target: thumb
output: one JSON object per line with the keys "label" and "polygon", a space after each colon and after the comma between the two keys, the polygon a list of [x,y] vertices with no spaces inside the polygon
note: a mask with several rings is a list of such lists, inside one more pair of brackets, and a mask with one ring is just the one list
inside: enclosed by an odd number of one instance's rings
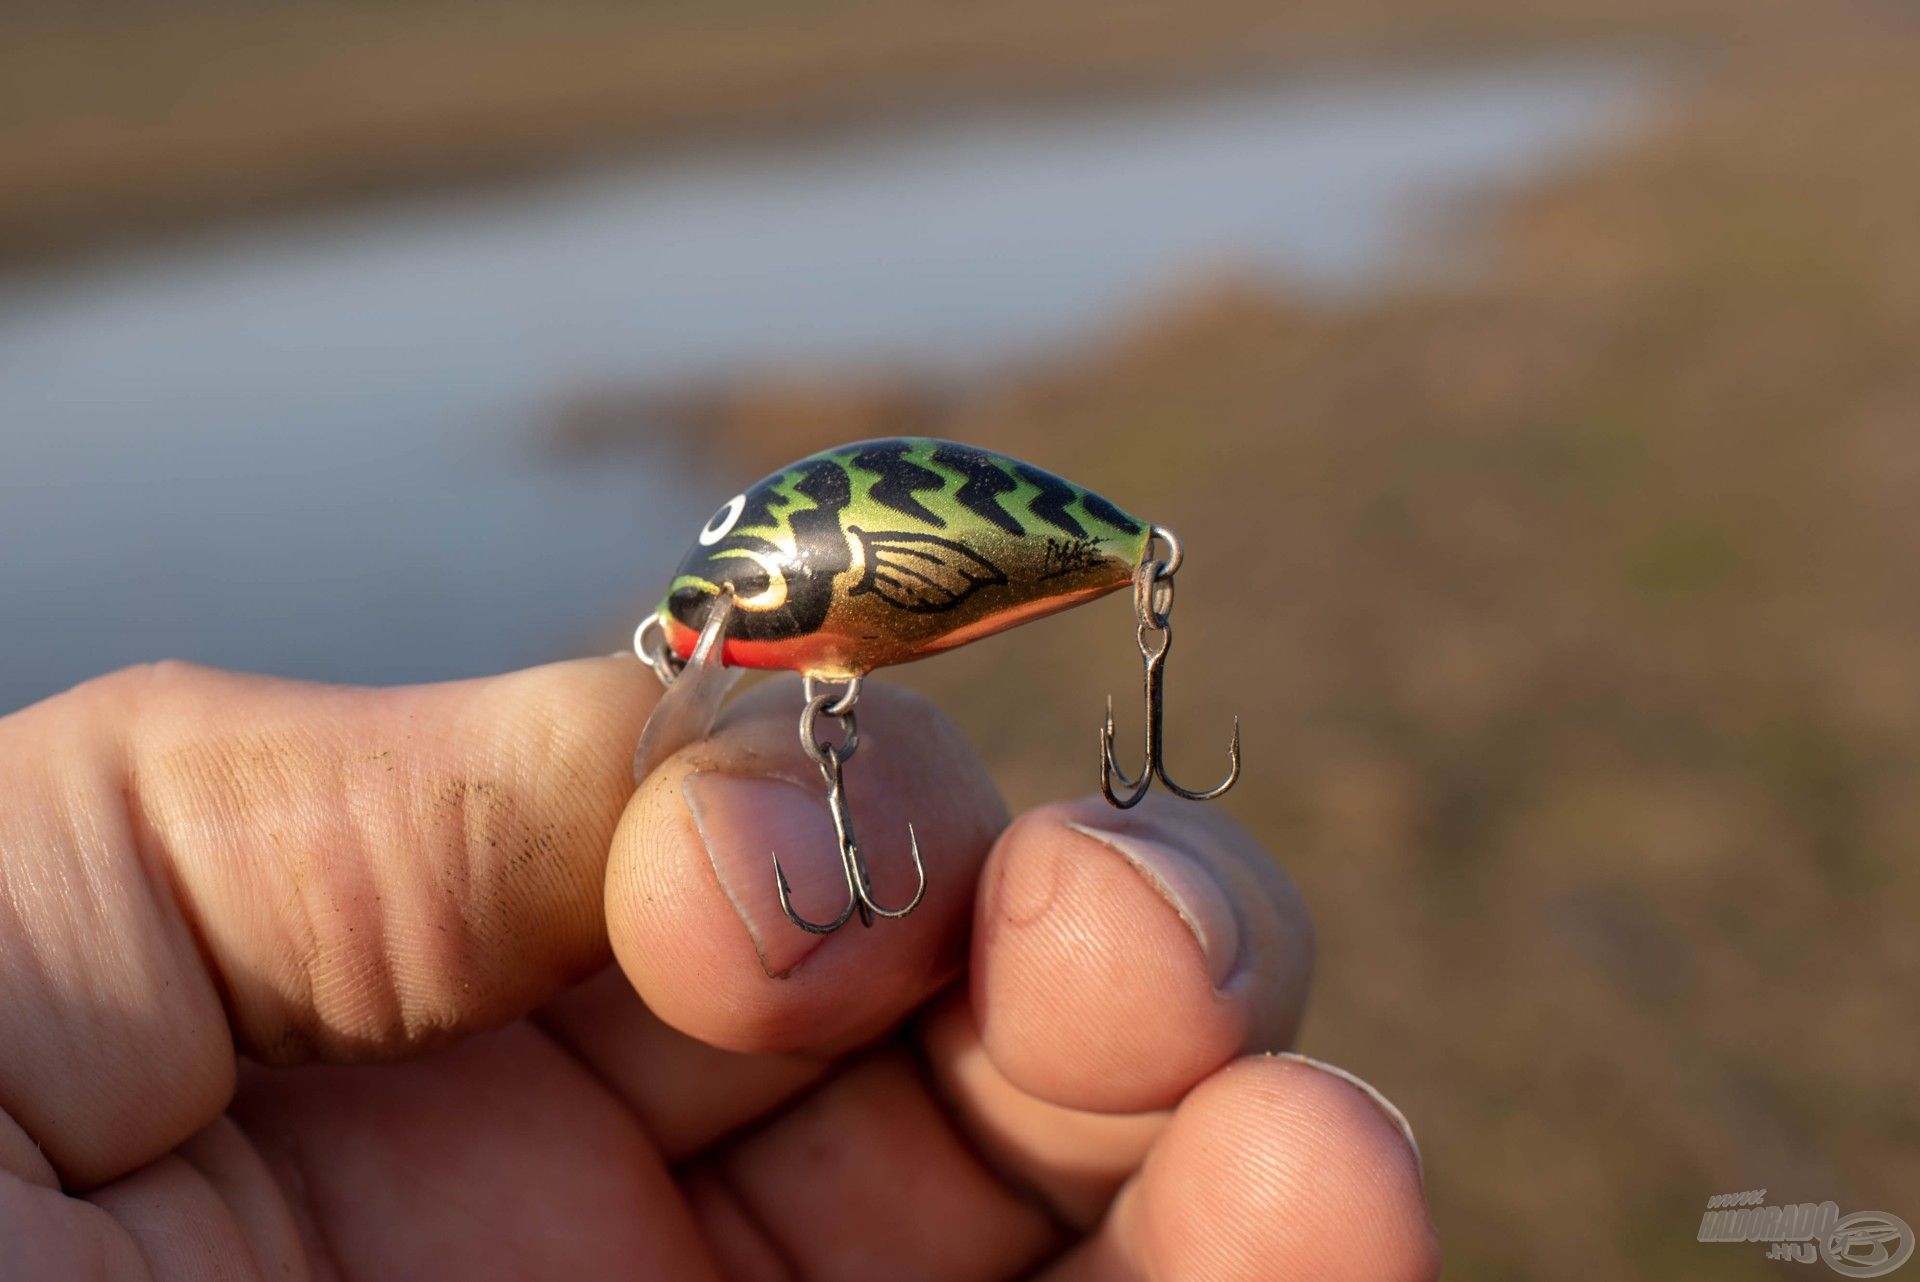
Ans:
{"label": "thumb", "polygon": [[0,720],[0,1021],[0,1106],[39,1146],[68,1185],[98,1184],[167,1150],[214,1118],[232,1094],[235,1049],[270,1062],[388,1056],[513,1017],[608,959],[602,888],[609,839],[631,790],[629,756],[659,687],[633,659],[592,659],[475,681],[386,690],[326,687],[166,664],[114,674]]}

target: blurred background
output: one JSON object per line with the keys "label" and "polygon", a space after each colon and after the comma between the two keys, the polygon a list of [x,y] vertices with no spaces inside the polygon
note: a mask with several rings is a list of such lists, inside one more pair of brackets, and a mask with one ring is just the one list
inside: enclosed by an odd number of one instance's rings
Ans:
{"label": "blurred background", "polygon": [[[790,458],[864,435],[935,433],[1015,452],[1180,532],[1189,548],[1170,698],[1173,769],[1209,774],[1231,713],[1245,722],[1248,777],[1226,804],[1282,855],[1320,921],[1322,976],[1302,1047],[1378,1082],[1416,1124],[1453,1278],[1756,1278],[1765,1248],[1694,1242],[1706,1197],[1743,1189],[1920,1219],[1920,593],[1920,10],[1896,0],[980,0],[976,2],[687,0],[12,0],[0,34],[0,713],[118,664],[165,656],[329,680],[383,682],[459,676],[622,645],[715,504]],[[1015,806],[1092,787],[1101,696],[1138,690],[1128,606],[1116,598],[889,675],[938,697],[988,755]]]}

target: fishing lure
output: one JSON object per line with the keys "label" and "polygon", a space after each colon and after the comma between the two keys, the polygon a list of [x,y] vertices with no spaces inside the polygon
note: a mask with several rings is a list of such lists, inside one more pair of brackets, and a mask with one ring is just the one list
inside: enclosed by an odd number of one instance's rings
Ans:
{"label": "fishing lure", "polygon": [[[1154,777],[1179,796],[1202,801],[1224,794],[1240,777],[1240,729],[1236,717],[1226,780],[1206,790],[1189,790],[1169,779],[1162,758],[1163,688],[1175,575],[1183,560],[1181,545],[1169,530],[1142,522],[1095,493],[1018,460],[971,446],[931,439],[901,438],[844,445],[795,462],[725,502],[700,531],[657,608],[635,631],[635,649],[668,687],[636,757],[636,770],[649,766],[678,742],[702,734],[726,689],[721,669],[786,669],[804,676],[800,740],[825,777],[850,898],[831,921],[813,922],[796,913],[777,853],[772,861],[782,910],[798,928],[828,934],[858,913],[864,925],[913,912],[926,893],[926,871],[910,824],[910,843],[918,884],[911,901],[892,909],[876,904],[847,808],[842,771],[859,744],[854,712],[863,676],[875,668],[927,657],[1132,584],[1145,696],[1145,763],[1136,779],[1115,760],[1112,696],[1101,731],[1101,788],[1109,803],[1125,809],[1142,800]],[[817,737],[822,715],[840,721],[845,732],[839,746]]]}

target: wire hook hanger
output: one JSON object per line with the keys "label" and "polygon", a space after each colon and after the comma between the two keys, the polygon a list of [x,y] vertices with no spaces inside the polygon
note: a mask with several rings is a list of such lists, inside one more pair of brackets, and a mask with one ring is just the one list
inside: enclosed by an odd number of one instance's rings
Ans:
{"label": "wire hook hanger", "polygon": [[[802,683],[807,700],[800,717],[799,733],[803,748],[820,768],[828,786],[828,799],[848,891],[848,902],[836,917],[826,922],[814,922],[800,915],[791,903],[791,888],[777,854],[772,856],[780,905],[787,918],[800,929],[816,934],[832,933],[858,912],[863,926],[872,927],[876,918],[899,919],[911,914],[921,903],[927,888],[926,870],[912,825],[908,824],[911,855],[918,883],[910,901],[897,908],[882,907],[873,897],[870,870],[856,838],[844,788],[843,766],[860,744],[854,710],[860,689],[860,677],[850,678],[842,690],[821,692],[815,679],[807,676]],[[837,746],[819,737],[815,725],[822,714],[843,722],[845,739]]]}
{"label": "wire hook hanger", "polygon": [[[1135,572],[1136,640],[1142,659],[1145,712],[1144,764],[1138,778],[1129,776],[1119,765],[1114,754],[1115,731],[1112,696],[1108,696],[1104,723],[1101,728],[1101,792],[1117,808],[1128,809],[1142,801],[1155,777],[1173,794],[1195,801],[1216,799],[1235,785],[1241,772],[1241,734],[1236,714],[1229,752],[1230,769],[1226,779],[1208,790],[1191,790],[1168,777],[1163,757],[1164,735],[1163,727],[1165,664],[1173,639],[1170,616],[1174,598],[1174,575],[1184,560],[1181,545],[1170,529],[1153,525],[1146,555]],[[1166,560],[1151,556],[1155,539],[1167,544]],[[1113,786],[1116,778],[1126,795],[1119,795]]]}

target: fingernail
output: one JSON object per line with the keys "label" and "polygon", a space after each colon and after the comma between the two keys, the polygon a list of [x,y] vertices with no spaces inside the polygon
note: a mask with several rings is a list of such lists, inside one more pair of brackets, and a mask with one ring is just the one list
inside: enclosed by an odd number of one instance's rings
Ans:
{"label": "fingernail", "polygon": [[1398,1129],[1412,1153],[1417,1173],[1424,1187],[1424,1166],[1420,1148],[1407,1118],[1399,1108],[1373,1085],[1347,1070],[1295,1052],[1274,1053],[1273,1058],[1292,1061],[1333,1076],[1359,1089]]}
{"label": "fingernail", "polygon": [[788,922],[779,902],[773,856],[777,854],[788,881],[792,906],[801,916],[818,921],[832,920],[846,904],[847,888],[837,853],[837,838],[823,794],[784,780],[699,771],[687,777],[681,789],[722,891],[738,914],[768,976],[785,977],[825,940]]}
{"label": "fingernail", "polygon": [[1117,852],[1178,914],[1201,948],[1213,988],[1220,989],[1238,966],[1241,947],[1239,924],[1230,900],[1207,868],[1196,859],[1162,843],[1130,834],[1114,833],[1069,820],[1065,826]]}

